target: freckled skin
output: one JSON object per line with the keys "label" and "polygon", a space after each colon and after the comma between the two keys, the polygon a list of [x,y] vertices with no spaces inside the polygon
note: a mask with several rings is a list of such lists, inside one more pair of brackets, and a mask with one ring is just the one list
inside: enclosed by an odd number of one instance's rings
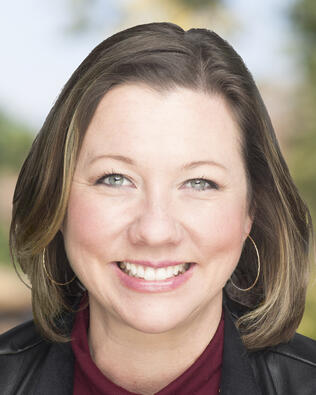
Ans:
{"label": "freckled skin", "polygon": [[[222,289],[236,267],[244,243],[252,223],[247,211],[247,187],[245,171],[241,153],[238,129],[227,106],[222,98],[179,88],[162,95],[143,85],[121,85],[108,92],[100,103],[88,128],[78,160],[71,191],[67,214],[63,228],[66,251],[73,269],[89,292],[92,330],[99,334],[101,322],[106,321],[108,334],[113,329],[116,335],[124,334],[125,338],[136,341],[138,333],[170,336],[179,336],[197,322],[211,324],[215,332],[221,313]],[[125,288],[119,281],[109,262],[128,259],[135,259],[192,261],[197,263],[194,274],[190,280],[172,292],[153,294],[141,293]],[[113,171],[126,177],[122,186],[111,187],[96,182],[104,173]],[[202,176],[219,184],[219,189],[211,188],[201,191],[189,184],[187,180],[197,179]],[[101,154],[118,154],[130,157],[137,162],[137,167],[111,159],[100,159],[90,163],[91,159]],[[226,168],[205,165],[184,171],[180,169],[183,164],[198,160],[211,160],[219,163]]]}

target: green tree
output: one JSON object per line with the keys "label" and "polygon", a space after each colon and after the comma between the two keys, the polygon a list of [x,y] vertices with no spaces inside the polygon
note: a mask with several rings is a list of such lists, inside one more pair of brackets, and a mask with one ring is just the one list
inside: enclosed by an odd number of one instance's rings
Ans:
{"label": "green tree", "polygon": [[31,143],[34,137],[28,128],[22,124],[12,119],[0,111],[0,169],[9,169],[15,171],[19,169],[31,145]]}
{"label": "green tree", "polygon": [[[312,210],[312,214],[315,224],[316,216],[316,110],[316,4],[315,0],[296,0],[290,11],[290,18],[292,22],[297,42],[297,54],[300,67],[302,73],[301,86],[298,88],[296,121],[293,126],[294,130],[293,137],[290,142],[290,151],[291,165],[294,177],[299,188]],[[306,307],[306,312],[300,328],[303,333],[316,339],[316,325],[315,321],[316,301],[316,296],[315,279],[311,284],[309,288]],[[315,268],[313,268],[313,278],[315,278]]]}
{"label": "green tree", "polygon": [[[0,187],[2,190],[2,196],[8,196],[3,192],[4,184],[4,180],[9,178],[14,179],[16,174],[20,168],[29,150],[34,137],[28,128],[21,123],[14,120],[0,111]],[[10,258],[8,242],[9,222],[10,201],[1,201],[0,208],[0,264],[10,262]]]}
{"label": "green tree", "polygon": [[[134,0],[130,0],[124,4],[112,1],[96,0],[67,0],[65,2],[68,14],[68,22],[66,28],[67,31],[74,35],[85,33],[88,31],[103,31],[108,22],[107,17],[112,14],[114,10],[118,17],[118,24],[123,23],[129,17],[133,10],[149,9],[156,10],[164,10],[163,14],[169,16],[174,23],[185,23],[187,17],[190,19],[195,15],[203,13],[210,16],[214,14],[214,10],[223,9],[225,4],[225,0]],[[111,19],[111,26],[113,22]]]}
{"label": "green tree", "polygon": [[296,122],[294,126],[294,130],[293,137],[290,142],[292,163],[294,171],[294,176],[307,201],[311,206],[314,219],[316,212],[316,110],[316,10],[316,2],[313,0],[297,0],[290,11],[290,15],[297,38],[297,53],[302,75],[302,81],[301,85],[298,89]]}

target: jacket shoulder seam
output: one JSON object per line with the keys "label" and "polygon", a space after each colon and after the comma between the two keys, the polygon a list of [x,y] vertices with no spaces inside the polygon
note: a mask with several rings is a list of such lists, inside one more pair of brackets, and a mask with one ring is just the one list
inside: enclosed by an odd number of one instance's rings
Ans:
{"label": "jacket shoulder seam", "polygon": [[42,343],[44,342],[42,341],[44,340],[40,339],[39,340],[31,344],[25,346],[25,347],[15,350],[1,350],[0,348],[0,355],[13,355],[20,354],[38,346]]}
{"label": "jacket shoulder seam", "polygon": [[41,345],[45,343],[45,341],[40,335],[37,331],[34,325],[34,321],[30,320],[19,325],[2,334],[0,337],[0,355],[14,355],[22,353],[32,349]]}
{"label": "jacket shoulder seam", "polygon": [[298,355],[293,354],[285,351],[275,350],[271,350],[273,353],[289,358],[296,360],[314,367],[316,368],[316,361],[312,361],[308,359],[302,357]]}

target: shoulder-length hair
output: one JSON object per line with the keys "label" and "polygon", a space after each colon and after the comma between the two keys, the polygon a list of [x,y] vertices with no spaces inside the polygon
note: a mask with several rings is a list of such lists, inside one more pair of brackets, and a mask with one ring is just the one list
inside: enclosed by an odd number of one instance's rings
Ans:
{"label": "shoulder-length hair", "polygon": [[[229,281],[226,285],[227,294],[249,308],[237,321],[244,343],[249,350],[257,349],[287,341],[292,337],[301,320],[304,310],[307,283],[309,271],[309,246],[312,232],[311,219],[308,209],[298,194],[280,150],[268,113],[253,79],[241,58],[229,44],[215,33],[206,29],[191,29],[187,31],[172,23],[150,23],[133,27],[117,33],[100,43],[85,59],[67,82],[39,132],[23,165],[15,189],[10,237],[10,243],[13,260],[18,262],[32,283],[32,299],[35,322],[45,336],[54,341],[64,341],[68,339],[64,328],[58,318],[73,308],[71,297],[83,291],[78,279],[66,286],[59,286],[48,278],[43,265],[43,249],[46,257],[46,270],[56,281],[67,282],[73,275],[64,248],[63,238],[60,229],[66,213],[68,199],[77,158],[88,125],[102,97],[114,86],[129,83],[143,83],[160,92],[182,87],[204,93],[221,95],[229,105],[240,131],[242,139],[242,150],[249,186],[249,209],[254,219],[251,234],[258,247],[262,267],[259,280],[250,292],[242,292],[232,287]],[[252,255],[246,252],[254,247],[250,243],[246,243],[234,277],[234,282],[247,287],[256,278],[257,264]]]}

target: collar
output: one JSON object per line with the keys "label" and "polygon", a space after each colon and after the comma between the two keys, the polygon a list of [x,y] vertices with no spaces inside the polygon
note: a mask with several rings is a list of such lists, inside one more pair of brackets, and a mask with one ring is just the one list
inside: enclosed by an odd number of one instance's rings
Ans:
{"label": "collar", "polygon": [[224,318],[225,322],[224,329],[224,344],[222,366],[221,393],[223,395],[243,395],[247,394],[256,395],[260,395],[261,392],[256,382],[249,360],[249,355],[246,348],[243,344],[234,322],[240,313],[241,306],[224,295]]}

